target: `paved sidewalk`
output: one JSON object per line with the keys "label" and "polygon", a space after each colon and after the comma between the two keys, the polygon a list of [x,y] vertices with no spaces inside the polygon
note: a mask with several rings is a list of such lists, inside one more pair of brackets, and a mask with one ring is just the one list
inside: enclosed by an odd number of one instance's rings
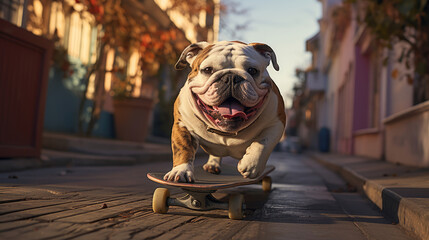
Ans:
{"label": "paved sidewalk", "polygon": [[335,154],[309,153],[309,155],[324,165],[338,173],[350,183],[366,194],[368,198],[380,208],[385,213],[405,228],[413,232],[422,239],[429,239],[429,169],[410,167],[394,164],[383,161],[361,157]]}

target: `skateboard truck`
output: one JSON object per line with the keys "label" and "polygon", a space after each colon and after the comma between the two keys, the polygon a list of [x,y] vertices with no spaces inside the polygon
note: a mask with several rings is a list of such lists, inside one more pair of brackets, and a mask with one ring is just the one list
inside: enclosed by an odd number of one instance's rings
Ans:
{"label": "skateboard truck", "polygon": [[153,205],[153,211],[157,213],[167,213],[169,206],[175,206],[184,207],[192,210],[203,211],[212,210],[217,209],[228,210],[228,214],[230,219],[243,219],[243,212],[247,206],[244,203],[244,198],[242,194],[234,194],[230,195],[228,203],[222,202],[215,198],[212,194],[216,190],[210,191],[204,191],[200,192],[187,189],[182,189],[186,194],[185,196],[178,198],[169,198],[170,194],[168,189],[164,188],[157,188],[154,193],[152,207]]}
{"label": "skateboard truck", "polygon": [[168,198],[167,204],[170,206],[179,206],[194,210],[208,210],[221,209],[228,210],[228,204],[220,201],[215,198],[212,194],[215,191],[199,192],[193,191],[186,189],[182,189],[186,194],[185,196],[178,198]]}

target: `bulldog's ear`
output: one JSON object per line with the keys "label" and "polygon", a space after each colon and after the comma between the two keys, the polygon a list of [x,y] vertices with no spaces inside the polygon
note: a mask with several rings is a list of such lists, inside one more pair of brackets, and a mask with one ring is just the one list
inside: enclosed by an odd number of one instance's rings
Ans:
{"label": "bulldog's ear", "polygon": [[250,43],[249,45],[254,47],[255,50],[265,57],[271,59],[273,66],[276,71],[279,71],[279,65],[278,65],[276,56],[272,48],[269,46],[265,44],[261,43]]}
{"label": "bulldog's ear", "polygon": [[192,63],[195,59],[199,52],[209,45],[209,43],[204,41],[202,42],[194,43],[185,48],[180,57],[175,65],[175,69],[177,70],[181,70],[185,68],[188,65],[186,64],[192,65]]}

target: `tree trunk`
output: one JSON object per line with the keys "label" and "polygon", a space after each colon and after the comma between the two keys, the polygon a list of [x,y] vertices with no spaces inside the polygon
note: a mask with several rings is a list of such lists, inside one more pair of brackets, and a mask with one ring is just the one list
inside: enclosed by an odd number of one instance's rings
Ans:
{"label": "tree trunk", "polygon": [[93,118],[97,115],[95,109],[97,105],[96,103],[97,101],[96,99],[99,95],[96,90],[94,97],[93,109],[92,109],[90,117],[90,121],[87,127],[86,131],[84,130],[85,114],[86,114],[85,109],[85,104],[88,100],[86,96],[88,91],[89,79],[94,72],[96,73],[95,81],[96,89],[98,85],[99,79],[102,79],[104,84],[104,76],[105,68],[104,70],[105,62],[105,55],[106,49],[105,51],[106,44],[102,42],[100,45],[99,54],[98,52],[96,61],[93,66],[90,67],[87,72],[84,80],[85,88],[81,95],[81,99],[79,107],[79,112],[78,131],[80,135],[84,135],[88,136],[91,135],[94,126],[98,119],[97,117]]}

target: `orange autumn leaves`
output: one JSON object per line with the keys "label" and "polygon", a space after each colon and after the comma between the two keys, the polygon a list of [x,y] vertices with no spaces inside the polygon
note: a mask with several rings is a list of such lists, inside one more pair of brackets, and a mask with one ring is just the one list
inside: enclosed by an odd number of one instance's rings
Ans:
{"label": "orange autumn leaves", "polygon": [[413,79],[411,75],[409,74],[403,74],[401,75],[398,69],[394,68],[396,69],[393,69],[391,73],[391,77],[396,80],[400,80],[404,78],[406,78],[408,84],[412,85],[413,83]]}
{"label": "orange autumn leaves", "polygon": [[141,69],[152,68],[154,63],[159,62],[159,63],[173,61],[177,56],[178,52],[175,48],[175,42],[177,38],[177,29],[173,26],[167,29],[160,27],[154,19],[144,12],[138,12],[139,16],[143,15],[143,18],[137,18],[124,7],[121,0],[74,0],[84,5],[87,11],[94,15],[97,25],[102,26],[102,35],[100,39],[110,47],[126,55],[130,54],[130,51],[138,50],[140,57]]}
{"label": "orange autumn leaves", "polygon": [[145,56],[144,61],[148,63],[152,63],[156,61],[168,61],[167,56],[174,55],[175,60],[175,55],[174,48],[172,44],[176,39],[176,32],[173,28],[169,30],[160,30],[150,33],[144,33],[141,37],[140,45],[139,48],[139,52]]}

